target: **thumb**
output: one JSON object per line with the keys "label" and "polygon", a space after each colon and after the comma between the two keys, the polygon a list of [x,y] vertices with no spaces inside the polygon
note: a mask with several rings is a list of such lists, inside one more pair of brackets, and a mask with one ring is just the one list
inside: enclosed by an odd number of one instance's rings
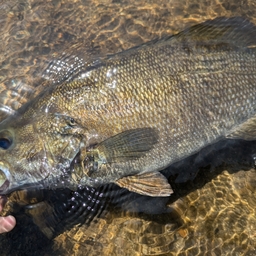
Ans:
{"label": "thumb", "polygon": [[9,216],[5,217],[0,217],[0,234],[6,232],[8,232],[12,230],[16,224],[16,221],[14,217],[12,216]]}

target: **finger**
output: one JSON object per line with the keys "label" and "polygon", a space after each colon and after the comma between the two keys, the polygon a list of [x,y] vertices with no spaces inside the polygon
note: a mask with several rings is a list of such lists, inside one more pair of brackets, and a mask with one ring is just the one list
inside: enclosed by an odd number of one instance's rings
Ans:
{"label": "finger", "polygon": [[8,232],[12,230],[16,224],[16,221],[14,217],[12,216],[9,216],[5,217],[0,217],[0,234],[6,232]]}

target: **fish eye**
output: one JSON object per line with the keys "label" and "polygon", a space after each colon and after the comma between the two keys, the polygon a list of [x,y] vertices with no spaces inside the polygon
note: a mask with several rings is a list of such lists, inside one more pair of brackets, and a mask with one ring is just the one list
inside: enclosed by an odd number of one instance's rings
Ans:
{"label": "fish eye", "polygon": [[5,131],[3,132],[1,132],[0,135],[0,148],[4,149],[5,150],[6,150],[12,145],[13,141],[11,137],[11,133],[10,135],[9,132]]}
{"label": "fish eye", "polygon": [[6,138],[0,138],[0,148],[5,149],[5,150],[9,148],[11,146],[12,142],[10,139]]}

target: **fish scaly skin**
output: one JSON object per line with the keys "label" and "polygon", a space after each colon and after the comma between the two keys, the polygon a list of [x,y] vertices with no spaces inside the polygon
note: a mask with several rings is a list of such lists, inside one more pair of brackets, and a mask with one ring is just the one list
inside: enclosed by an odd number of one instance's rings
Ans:
{"label": "fish scaly skin", "polygon": [[[63,83],[48,89],[31,102],[20,109],[18,116],[11,117],[0,124],[0,148],[2,138],[7,138],[3,134],[7,132],[12,143],[9,148],[0,150],[1,159],[0,168],[10,183],[8,188],[0,191],[3,194],[23,186],[43,182],[43,186],[53,187],[84,185],[96,186],[112,182],[142,194],[154,196],[167,196],[172,193],[170,186],[159,172],[169,165],[198,151],[207,145],[227,136],[251,139],[255,134],[247,135],[245,127],[253,127],[256,110],[256,30],[253,24],[241,18],[218,18],[195,26],[169,38],[146,44],[105,58],[76,74],[71,82]],[[70,170],[70,166],[79,154],[79,159]]]}

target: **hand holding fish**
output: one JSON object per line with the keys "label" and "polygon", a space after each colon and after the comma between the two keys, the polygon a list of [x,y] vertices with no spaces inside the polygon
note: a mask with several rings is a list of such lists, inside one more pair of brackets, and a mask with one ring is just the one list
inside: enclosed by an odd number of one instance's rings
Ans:
{"label": "hand holding fish", "polygon": [[[12,230],[16,224],[16,221],[14,217],[12,216],[9,216],[5,217],[0,217],[0,234],[3,233],[8,232]],[[0,198],[0,212],[2,211],[4,204],[4,200],[1,196]]]}

